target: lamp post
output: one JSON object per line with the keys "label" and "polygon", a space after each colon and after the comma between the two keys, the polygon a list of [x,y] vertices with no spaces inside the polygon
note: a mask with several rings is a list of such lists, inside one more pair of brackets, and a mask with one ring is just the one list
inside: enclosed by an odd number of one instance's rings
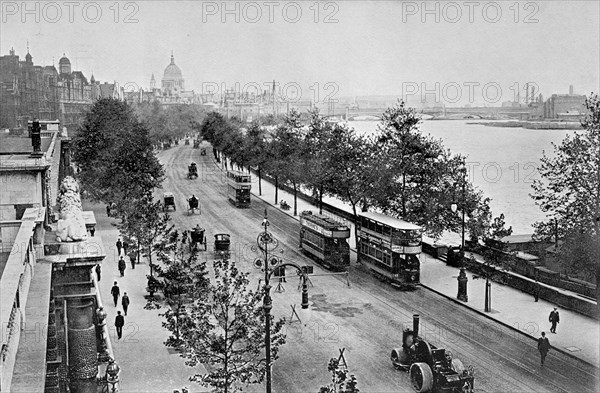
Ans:
{"label": "lamp post", "polygon": [[[460,270],[458,278],[458,290],[457,299],[466,302],[468,301],[467,290],[467,285],[468,279],[464,267],[465,234],[465,222],[466,200],[465,192],[466,178],[465,179],[466,170],[464,166],[460,169],[461,175],[461,189],[462,193],[461,214],[462,218],[461,227],[461,244],[459,256],[460,260]],[[457,210],[458,206],[455,202],[451,204],[451,209],[454,214]]]}
{"label": "lamp post", "polygon": [[271,393],[271,386],[272,382],[271,377],[271,321],[270,321],[272,305],[272,299],[270,296],[270,278],[276,268],[291,266],[296,268],[298,275],[302,276],[303,280],[302,289],[302,309],[308,308],[308,296],[307,275],[300,266],[292,262],[283,263],[281,259],[273,256],[269,260],[269,252],[273,252],[278,247],[278,242],[267,229],[270,225],[267,216],[267,211],[265,208],[265,213],[262,225],[265,229],[257,236],[257,243],[258,247],[264,254],[264,259],[258,258],[254,261],[255,267],[263,270],[265,283],[264,286],[263,309],[265,314],[265,341],[266,363],[266,392]]}

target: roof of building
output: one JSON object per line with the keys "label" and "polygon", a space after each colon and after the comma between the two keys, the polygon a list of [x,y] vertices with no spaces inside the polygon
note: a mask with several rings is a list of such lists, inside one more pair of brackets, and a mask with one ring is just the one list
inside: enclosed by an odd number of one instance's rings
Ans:
{"label": "roof of building", "polygon": [[62,64],[69,64],[69,65],[71,64],[69,59],[63,54],[63,58],[62,56],[59,61],[59,65]]}
{"label": "roof of building", "polygon": [[[0,155],[24,154],[28,154],[34,151],[32,146],[31,138],[23,136],[15,136],[3,134],[0,134]],[[50,145],[52,138],[42,137],[41,140],[41,151],[46,152]]]}
{"label": "roof of building", "polygon": [[182,79],[182,73],[180,69],[174,62],[174,57],[175,56],[171,55],[171,61],[169,65],[165,68],[163,79],[165,80]]}

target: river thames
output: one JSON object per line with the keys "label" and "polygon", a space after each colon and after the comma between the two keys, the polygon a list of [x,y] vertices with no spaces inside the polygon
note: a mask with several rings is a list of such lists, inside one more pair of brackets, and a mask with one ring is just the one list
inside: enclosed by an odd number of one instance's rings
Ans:
{"label": "river thames", "polygon": [[[469,173],[469,180],[487,196],[492,199],[491,206],[494,217],[504,213],[507,226],[512,226],[514,234],[524,234],[533,233],[532,223],[542,220],[546,217],[529,195],[532,191],[533,180],[541,179],[537,169],[544,151],[551,156],[555,155],[552,143],[560,144],[566,135],[572,135],[576,132],[572,130],[536,130],[517,128],[490,127],[478,124],[467,124],[478,120],[426,120],[419,125],[424,135],[429,134],[436,139],[441,139],[446,149],[450,149],[452,153],[465,155]],[[377,128],[378,121],[352,121],[347,123],[359,133],[366,134],[374,132]]]}

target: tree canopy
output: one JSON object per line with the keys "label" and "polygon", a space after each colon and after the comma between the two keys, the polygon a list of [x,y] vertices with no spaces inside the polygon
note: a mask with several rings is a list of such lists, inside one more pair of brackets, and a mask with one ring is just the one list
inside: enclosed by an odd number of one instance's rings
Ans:
{"label": "tree canopy", "polygon": [[80,170],[77,177],[82,187],[93,200],[109,204],[131,199],[139,199],[152,192],[154,188],[159,187],[164,177],[164,169],[153,153],[152,144],[149,138],[148,129],[138,121],[131,108],[124,102],[112,99],[102,99],[97,101],[87,115],[83,124],[73,139],[73,158]]}
{"label": "tree canopy", "polygon": [[568,273],[579,274],[588,279],[597,279],[600,262],[600,98],[592,94],[586,100],[585,105],[589,112],[582,123],[584,131],[567,135],[560,145],[553,144],[554,155],[549,156],[544,152],[539,169],[540,179],[534,181],[532,197],[543,212],[547,212],[547,219],[535,223],[535,235],[540,239],[562,240],[557,256],[558,260]]}

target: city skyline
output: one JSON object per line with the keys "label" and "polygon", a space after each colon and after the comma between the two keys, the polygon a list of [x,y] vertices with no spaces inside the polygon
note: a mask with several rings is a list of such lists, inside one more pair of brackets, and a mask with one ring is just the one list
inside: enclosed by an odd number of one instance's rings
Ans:
{"label": "city skyline", "polygon": [[101,81],[116,81],[122,86],[148,88],[153,73],[158,83],[173,51],[175,62],[182,70],[187,89],[200,93],[236,88],[243,91],[267,90],[274,79],[292,101],[299,96],[318,102],[348,96],[389,95],[407,95],[449,105],[478,105],[497,106],[506,101],[524,100],[526,83],[536,87],[535,95],[566,94],[572,84],[577,94],[588,94],[599,86],[599,4],[595,2],[430,2],[423,7],[421,2],[331,2],[317,3],[295,2],[254,3],[226,2],[142,2],[109,3],[81,2],[69,7],[56,3],[28,3],[2,2],[1,53],[6,55],[12,46],[22,58],[27,52],[27,44],[35,64],[46,65],[56,64],[64,52],[76,69]]}

